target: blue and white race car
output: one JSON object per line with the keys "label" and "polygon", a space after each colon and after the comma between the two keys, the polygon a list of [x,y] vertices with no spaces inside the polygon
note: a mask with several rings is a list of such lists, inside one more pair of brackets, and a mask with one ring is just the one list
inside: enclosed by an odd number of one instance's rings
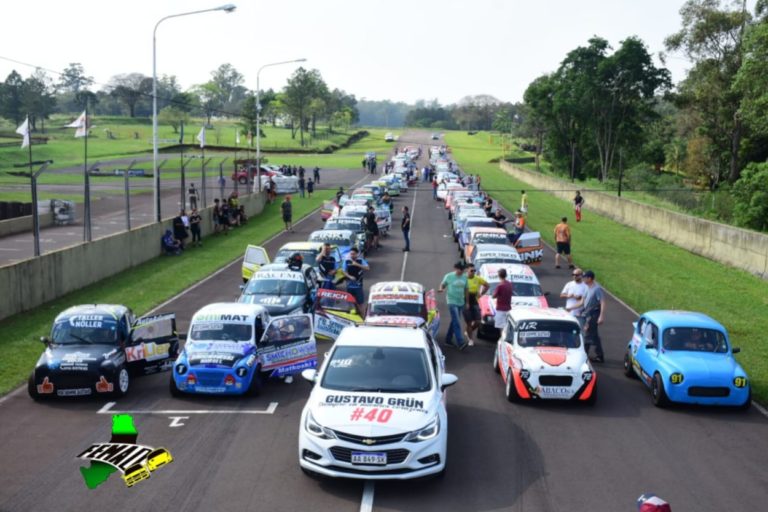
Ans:
{"label": "blue and white race car", "polygon": [[235,395],[249,394],[258,395],[266,378],[288,376],[306,369],[315,368],[317,363],[316,344],[310,315],[302,314],[271,319],[265,307],[257,304],[229,303],[215,303],[204,307],[193,315],[185,347],[174,364],[170,382],[170,392],[174,397],[187,393]]}
{"label": "blue and white race car", "polygon": [[739,349],[731,346],[726,329],[718,322],[702,313],[658,310],[644,313],[634,325],[633,337],[628,344],[624,360],[624,372],[627,377],[640,379],[650,390],[654,406],[663,407],[673,402],[707,405],[719,405],[749,408],[751,401],[751,387],[746,373],[733,356]]}

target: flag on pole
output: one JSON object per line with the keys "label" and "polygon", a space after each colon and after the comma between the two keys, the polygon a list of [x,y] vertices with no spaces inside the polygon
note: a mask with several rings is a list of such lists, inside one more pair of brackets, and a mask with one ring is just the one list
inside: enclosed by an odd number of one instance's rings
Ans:
{"label": "flag on pole", "polygon": [[206,141],[205,134],[205,127],[203,126],[198,134],[196,138],[199,142],[200,143],[200,147],[204,149]]}
{"label": "flag on pole", "polygon": [[240,129],[236,130],[236,145],[238,145],[239,146],[241,141],[240,140]]}
{"label": "flag on pole", "polygon": [[29,116],[27,116],[24,122],[16,129],[16,133],[23,136],[21,148],[23,149],[29,146],[30,144]]}
{"label": "flag on pole", "polygon": [[85,111],[73,122],[66,126],[72,128],[76,128],[75,135],[76,138],[83,137],[87,136],[87,125],[86,112]]}
{"label": "flag on pole", "polygon": [[252,131],[249,130],[247,134],[247,136],[248,146],[251,147],[252,145],[253,140],[253,136]]}

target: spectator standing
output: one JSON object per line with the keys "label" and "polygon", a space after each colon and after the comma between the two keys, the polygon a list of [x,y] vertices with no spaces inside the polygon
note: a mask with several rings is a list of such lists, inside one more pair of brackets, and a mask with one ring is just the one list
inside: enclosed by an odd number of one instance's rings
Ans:
{"label": "spectator standing", "polygon": [[174,238],[178,240],[180,248],[183,250],[184,248],[184,242],[188,235],[187,231],[187,227],[184,222],[183,217],[186,217],[186,214],[184,210],[181,210],[179,215],[173,219],[172,223],[173,233]]}
{"label": "spectator standing", "polygon": [[585,202],[583,196],[581,196],[580,191],[577,190],[575,196],[573,200],[576,222],[580,222],[582,218],[582,208]]}
{"label": "spectator standing", "polygon": [[196,209],[198,205],[199,193],[196,188],[194,183],[191,183],[188,192],[189,201],[191,209]]}
{"label": "spectator standing", "polygon": [[270,204],[275,203],[274,202],[276,198],[276,184],[272,177],[270,176],[268,180],[269,188],[269,193],[268,195]]}
{"label": "spectator standing", "polygon": [[344,190],[342,186],[340,186],[338,191],[336,193],[336,197],[337,205],[342,197],[344,196]]}
{"label": "spectator standing", "polygon": [[485,212],[488,218],[493,216],[492,210],[493,212],[493,200],[489,197],[491,196],[486,196],[483,206]]}
{"label": "spectator standing", "polygon": [[281,204],[281,208],[282,216],[285,227],[286,232],[288,231],[293,232],[292,217],[292,206],[291,199],[290,195],[286,195],[283,202]]}
{"label": "spectator standing", "polygon": [[302,167],[304,166],[300,166],[298,170],[298,175],[301,180],[303,180],[305,176],[305,169]]}
{"label": "spectator standing", "polygon": [[494,291],[492,296],[496,299],[496,312],[494,318],[494,326],[501,331],[506,325],[508,314],[511,309],[512,298],[513,294],[513,286],[511,282],[507,280],[507,273],[506,269],[502,268],[498,272],[499,282]]}
{"label": "spectator standing", "polygon": [[571,253],[571,230],[567,223],[567,217],[562,217],[561,222],[555,226],[554,233],[556,244],[555,269],[560,269],[560,262],[561,254],[565,256],[569,264],[569,269],[574,269]]}
{"label": "spectator standing", "polygon": [[240,213],[240,209],[239,200],[237,192],[233,191],[230,195],[228,200],[229,212],[229,216],[231,221],[231,225],[238,226],[241,224]]}
{"label": "spectator standing", "polygon": [[595,281],[595,275],[593,271],[587,270],[583,275],[583,279],[588,288],[586,294],[576,306],[583,308],[582,314],[582,322],[585,341],[585,350],[589,356],[590,345],[595,347],[595,356],[592,361],[604,363],[604,354],[599,333],[599,327],[604,321],[606,305],[604,289]]}
{"label": "spectator standing", "polygon": [[440,293],[447,290],[446,299],[450,314],[450,324],[447,329],[445,344],[452,345],[452,338],[456,339],[456,347],[462,350],[467,346],[467,342],[463,338],[462,333],[461,322],[462,312],[466,305],[467,301],[467,278],[464,274],[464,266],[458,261],[454,266],[454,271],[445,275],[438,289]]}
{"label": "spectator standing", "polygon": [[303,175],[299,177],[298,182],[299,189],[300,195],[301,198],[305,198],[305,180],[303,176]]}
{"label": "spectator standing", "polygon": [[403,206],[402,211],[403,216],[401,222],[401,230],[402,230],[405,242],[405,247],[403,248],[403,252],[410,252],[410,234],[411,218],[408,206]]}
{"label": "spectator standing", "polygon": [[583,271],[579,268],[574,268],[572,275],[572,280],[566,283],[561,292],[560,297],[566,299],[565,310],[580,319],[582,318],[583,307],[579,306],[579,304],[586,295],[588,289],[587,285],[583,282]]}
{"label": "spectator standing", "polygon": [[331,252],[331,245],[328,243],[324,243],[323,247],[316,260],[322,279],[320,288],[331,289],[335,289],[335,283],[334,281],[338,263]]}
{"label": "spectator standing", "polygon": [[220,195],[222,198],[225,197],[226,180],[223,175],[219,175],[218,182],[220,190]]}
{"label": "spectator standing", "polygon": [[344,263],[343,272],[348,281],[347,284],[347,292],[354,296],[358,304],[362,305],[365,300],[364,291],[363,272],[370,270],[370,266],[366,260],[360,257],[358,249],[354,247],[350,250],[349,257]]}
{"label": "spectator standing", "polygon": [[436,200],[438,200],[437,192],[438,190],[438,182],[436,177],[432,179],[433,199]]}
{"label": "spectator standing", "polygon": [[474,345],[473,333],[479,327],[481,319],[481,312],[479,304],[479,297],[486,293],[489,288],[488,282],[483,278],[477,275],[474,264],[467,264],[467,307],[464,312],[465,320],[467,329],[464,333],[470,346]]}
{"label": "spectator standing", "polygon": [[366,240],[371,242],[369,248],[380,248],[379,237],[379,230],[374,207],[370,206],[367,212],[363,217],[363,221],[365,225]]}
{"label": "spectator standing", "polygon": [[314,166],[313,172],[314,182],[317,184],[321,183],[320,182],[320,168],[316,166],[315,168]]}
{"label": "spectator standing", "polygon": [[212,217],[214,228],[214,233],[220,232],[221,228],[219,220],[220,218],[220,205],[219,200],[217,197],[214,201],[214,206],[212,212]]}
{"label": "spectator standing", "polygon": [[226,199],[223,199],[220,204],[219,211],[219,222],[221,230],[226,234],[227,236],[230,228],[230,210],[228,202]]}
{"label": "spectator standing", "polygon": [[192,244],[196,244],[198,246],[202,246],[201,239],[201,217],[196,209],[192,209],[191,214],[189,218],[191,235],[192,235]]}
{"label": "spectator standing", "polygon": [[309,198],[311,198],[314,191],[314,187],[315,183],[312,178],[309,178],[307,184],[307,193]]}
{"label": "spectator standing", "polygon": [[528,196],[525,190],[521,190],[521,206],[520,210],[525,216],[528,212]]}

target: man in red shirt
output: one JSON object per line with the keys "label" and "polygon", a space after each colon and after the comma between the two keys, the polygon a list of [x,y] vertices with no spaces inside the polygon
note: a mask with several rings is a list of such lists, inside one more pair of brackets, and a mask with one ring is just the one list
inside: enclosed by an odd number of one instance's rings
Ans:
{"label": "man in red shirt", "polygon": [[494,291],[492,296],[496,299],[496,311],[494,319],[494,326],[501,331],[506,325],[507,318],[508,314],[511,309],[511,305],[513,293],[513,286],[511,282],[507,280],[507,273],[506,269],[502,268],[498,272],[498,276],[500,280]]}

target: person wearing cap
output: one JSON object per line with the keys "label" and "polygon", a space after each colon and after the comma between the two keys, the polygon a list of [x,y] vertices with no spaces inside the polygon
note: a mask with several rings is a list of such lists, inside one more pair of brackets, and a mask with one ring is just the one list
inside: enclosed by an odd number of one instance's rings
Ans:
{"label": "person wearing cap", "polygon": [[467,346],[467,342],[463,338],[462,334],[461,321],[462,312],[467,303],[468,286],[467,277],[464,273],[464,265],[460,262],[454,263],[454,270],[445,275],[438,289],[439,294],[447,290],[446,301],[449,308],[451,320],[446,335],[445,345],[452,345],[452,339],[455,338],[456,342],[456,347],[462,350]]}
{"label": "person wearing cap", "polygon": [[582,298],[576,306],[583,308],[580,321],[582,323],[585,340],[585,350],[589,356],[590,346],[594,346],[595,352],[595,356],[591,361],[604,363],[604,354],[599,333],[599,327],[604,321],[606,300],[604,291],[600,285],[595,282],[595,273],[591,270],[587,270],[583,275],[583,279],[588,288],[586,295]]}

